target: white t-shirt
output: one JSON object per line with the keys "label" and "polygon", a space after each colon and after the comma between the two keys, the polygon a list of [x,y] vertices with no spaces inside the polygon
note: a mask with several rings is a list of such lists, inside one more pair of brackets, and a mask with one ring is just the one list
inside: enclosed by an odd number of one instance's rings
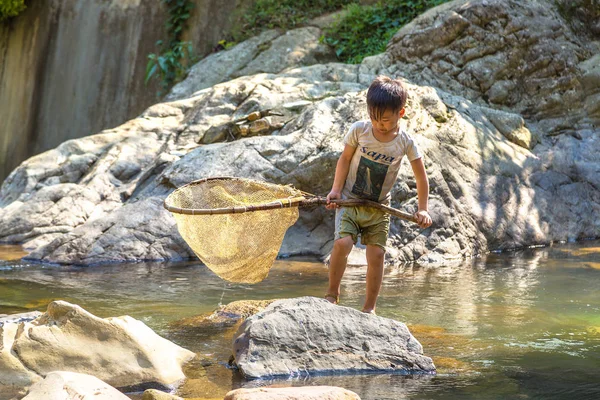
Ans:
{"label": "white t-shirt", "polygon": [[413,139],[405,131],[400,129],[397,136],[391,142],[381,142],[374,137],[370,120],[357,121],[351,126],[344,139],[344,144],[356,148],[350,164],[349,170],[342,193],[343,198],[360,198],[385,203],[389,203],[391,189],[396,181],[402,158],[406,155],[410,162],[422,157]]}

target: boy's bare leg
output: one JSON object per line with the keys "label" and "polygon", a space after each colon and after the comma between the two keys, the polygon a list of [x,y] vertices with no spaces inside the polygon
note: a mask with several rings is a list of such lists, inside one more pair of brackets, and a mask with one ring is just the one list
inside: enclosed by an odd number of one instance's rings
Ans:
{"label": "boy's bare leg", "polygon": [[385,251],[381,247],[374,245],[367,245],[366,252],[368,267],[366,279],[366,297],[362,312],[370,312],[376,309],[377,298],[379,294],[383,278],[384,260]]}
{"label": "boy's bare leg", "polygon": [[[340,284],[346,268],[348,256],[352,249],[354,243],[353,242],[352,236],[347,236],[342,238],[335,240],[332,252],[330,257],[329,274],[329,285],[327,293],[333,295],[339,296],[340,292]],[[333,302],[329,300],[333,297],[327,297],[328,301]]]}

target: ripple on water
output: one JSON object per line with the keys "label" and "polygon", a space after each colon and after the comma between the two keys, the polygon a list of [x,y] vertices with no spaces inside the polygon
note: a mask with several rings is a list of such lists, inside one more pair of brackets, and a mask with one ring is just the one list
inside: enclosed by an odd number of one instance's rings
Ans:
{"label": "ripple on water", "polygon": [[[546,398],[571,400],[575,398],[600,398],[600,290],[600,274],[594,266],[600,261],[598,242],[490,255],[455,266],[427,267],[411,265],[386,268],[381,296],[378,302],[378,315],[406,322],[414,336],[423,344],[425,354],[433,358],[439,369],[438,376],[424,378],[389,375],[311,377],[304,380],[247,382],[226,367],[235,327],[190,329],[183,334],[170,329],[171,322],[213,312],[220,305],[239,300],[263,300],[310,295],[321,297],[325,291],[328,271],[322,263],[304,260],[277,261],[268,278],[255,286],[225,283],[199,263],[142,263],[99,266],[90,268],[62,266],[27,265],[16,261],[0,261],[0,313],[26,312],[36,308],[42,310],[53,299],[66,299],[101,317],[128,315],[143,321],[162,336],[196,352],[200,357],[185,370],[190,378],[177,394],[186,398],[221,398],[232,388],[262,384],[306,385],[327,384],[346,387],[358,393],[363,400],[384,399],[460,399]],[[366,268],[349,269],[342,283],[342,305],[360,308],[364,299]]]}

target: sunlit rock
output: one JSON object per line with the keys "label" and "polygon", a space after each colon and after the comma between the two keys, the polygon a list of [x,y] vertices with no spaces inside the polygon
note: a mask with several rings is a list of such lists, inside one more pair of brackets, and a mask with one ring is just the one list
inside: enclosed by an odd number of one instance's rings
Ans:
{"label": "sunlit rock", "polygon": [[142,400],[183,400],[183,398],[161,391],[154,389],[148,389],[143,393]]}
{"label": "sunlit rock", "polygon": [[356,393],[339,387],[325,386],[308,386],[305,387],[269,388],[242,389],[233,390],[226,395],[224,400],[277,400],[281,399],[292,400],[311,400],[315,399],[324,400],[360,400],[360,398]]}
{"label": "sunlit rock", "polygon": [[128,397],[103,381],[93,376],[85,374],[79,373],[60,371],[48,373],[44,379],[31,387],[23,400],[75,400],[91,398],[95,400],[128,400]]}
{"label": "sunlit rock", "polygon": [[13,352],[13,346],[19,325],[12,323],[5,323],[0,328],[0,385],[8,393],[23,395],[25,388],[44,378],[31,370],[24,365],[18,355]]}
{"label": "sunlit rock", "polygon": [[252,75],[263,72],[278,73],[288,68],[335,61],[336,57],[332,49],[318,40],[322,35],[321,30],[315,27],[303,27],[283,33],[276,30],[268,30],[255,37],[251,38],[228,49],[208,56],[193,66],[190,71],[187,78],[173,87],[166,100],[175,100],[187,97],[201,90],[238,77]]}
{"label": "sunlit rock", "polygon": [[325,300],[311,297],[275,301],[263,311],[247,319],[239,328],[233,342],[235,363],[245,377],[250,379],[283,376],[291,377],[296,376],[344,373],[380,373],[429,374],[436,372],[431,358],[424,356],[422,346],[403,323],[394,320],[360,312],[353,309],[334,305]]}
{"label": "sunlit rock", "polygon": [[123,387],[153,383],[166,386],[176,384],[185,377],[182,371],[182,365],[193,358],[195,354],[172,343],[156,334],[142,322],[127,316],[102,319],[91,314],[80,307],[63,301],[56,301],[49,304],[47,312],[42,316],[31,322],[22,323],[18,329],[11,349],[22,364],[29,370],[43,376],[53,371],[69,371],[93,375],[115,387]]}
{"label": "sunlit rock", "polygon": [[[554,118],[558,116],[575,117],[576,125],[583,126],[592,118],[597,121],[600,115],[584,109],[586,94],[582,89],[582,62],[589,58],[596,49],[581,31],[574,32],[569,25],[573,18],[561,14],[561,10],[553,1],[540,1],[536,2],[500,0],[491,2],[486,0],[466,1],[450,2],[427,11],[400,29],[388,44],[387,52],[392,58],[391,64],[396,66],[406,76],[475,101],[483,101],[521,113],[528,118]],[[596,81],[595,92],[600,91],[600,86]]]}

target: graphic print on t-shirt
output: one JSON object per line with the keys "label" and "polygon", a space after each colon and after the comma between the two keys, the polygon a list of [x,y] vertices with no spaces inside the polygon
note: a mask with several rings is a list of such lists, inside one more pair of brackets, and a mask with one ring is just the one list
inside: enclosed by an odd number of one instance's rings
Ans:
{"label": "graphic print on t-shirt", "polygon": [[362,198],[374,201],[378,201],[381,193],[389,165],[378,163],[361,156],[360,162],[357,169],[355,184],[352,189],[352,193]]}

